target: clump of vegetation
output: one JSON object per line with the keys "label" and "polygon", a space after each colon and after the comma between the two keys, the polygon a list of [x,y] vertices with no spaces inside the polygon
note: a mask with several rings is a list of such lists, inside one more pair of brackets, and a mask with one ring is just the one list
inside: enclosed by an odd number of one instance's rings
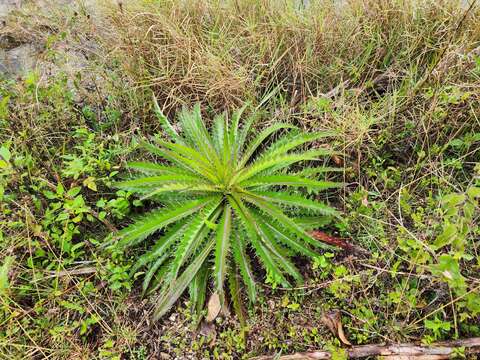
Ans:
{"label": "clump of vegetation", "polygon": [[[340,313],[346,339],[352,344],[414,342],[430,343],[442,340],[480,336],[480,208],[478,192],[480,185],[480,6],[477,2],[414,0],[296,1],[175,1],[137,0],[105,8],[92,1],[65,6],[57,2],[23,2],[21,9],[10,15],[0,30],[2,53],[11,56],[32,50],[38,59],[37,67],[17,76],[0,78],[0,358],[77,358],[134,359],[179,357],[236,359],[271,353],[340,348],[343,342],[320,321],[325,313]],[[284,137],[333,132],[338,135],[328,139],[328,149],[342,154],[327,156],[319,167],[335,164],[344,171],[328,173],[328,178],[303,171],[312,162],[300,162],[289,167],[288,172],[312,180],[327,180],[348,185],[316,194],[314,188],[277,186],[273,192],[329,202],[342,213],[342,221],[316,222],[329,235],[346,238],[369,252],[368,256],[321,249],[311,262],[274,236],[275,245],[303,277],[303,285],[271,255],[289,287],[267,270],[252,243],[245,251],[255,277],[256,305],[247,307],[248,319],[224,311],[213,322],[192,328],[204,300],[181,295],[168,314],[152,324],[151,320],[160,290],[166,295],[153,261],[138,268],[137,262],[176,226],[172,224],[128,248],[103,248],[107,234],[121,234],[140,213],[155,214],[159,203],[164,211],[195,199],[183,191],[175,206],[164,192],[141,200],[149,191],[114,187],[125,180],[123,164],[141,161],[165,167],[179,166],[138,146],[137,139],[151,139],[148,145],[185,157],[160,143],[170,144],[164,122],[153,114],[152,92],[182,140],[181,109],[199,106],[213,143],[216,133],[215,116],[251,104],[244,112],[255,116],[246,146],[267,127],[280,123],[296,127],[280,129],[255,150],[252,160]],[[227,290],[242,288],[238,297],[245,303],[249,294],[232,248],[237,236],[251,244],[247,230],[232,206],[231,211],[230,249],[225,276],[225,301],[239,307]],[[195,292],[195,278],[189,286],[193,294],[219,294],[214,275],[216,238],[225,207],[214,221],[204,222],[210,235],[196,249],[202,251],[208,239],[215,243],[204,264],[210,276],[205,292]],[[296,218],[323,216],[305,208],[269,202],[308,231]],[[271,215],[245,199],[241,200],[256,222],[271,222]],[[193,251],[177,272],[181,276],[199,254]],[[298,148],[301,153],[324,149],[314,141]],[[181,237],[172,245],[168,260],[171,265]],[[310,249],[309,243],[291,233],[295,242]],[[234,117],[224,116],[230,134]],[[204,208],[184,220],[206,213]],[[285,225],[272,222],[288,235]]]}
{"label": "clump of vegetation", "polygon": [[[321,202],[307,197],[291,189],[303,188],[313,193],[338,187],[341,183],[312,179],[331,171],[329,167],[302,167],[296,171],[287,171],[294,165],[318,160],[333,153],[331,149],[319,148],[306,151],[296,150],[303,145],[333,135],[326,132],[304,133],[290,124],[277,122],[264,129],[252,138],[251,134],[256,116],[251,116],[241,123],[243,109],[234,113],[231,120],[222,115],[215,118],[210,132],[206,129],[198,104],[192,111],[184,110],[179,115],[180,134],[162,113],[155,100],[157,115],[165,133],[170,138],[168,142],[158,136],[153,143],[142,144],[151,153],[169,161],[170,165],[148,162],[130,162],[127,167],[145,174],[140,177],[115,183],[116,187],[141,194],[143,200],[151,199],[164,206],[149,213],[114,236],[116,250],[123,250],[138,243],[159,230],[167,228],[166,233],[157,240],[151,249],[134,264],[132,273],[146,265],[147,269],[142,290],[147,290],[153,280],[153,289],[162,288],[154,316],[157,320],[168,311],[189,285],[191,301],[199,311],[203,308],[209,279],[213,277],[220,307],[225,306],[224,284],[227,278],[231,286],[231,296],[237,297],[234,303],[239,304],[240,291],[237,276],[238,272],[248,290],[249,299],[254,302],[257,298],[255,280],[248,255],[251,247],[267,273],[267,282],[290,287],[289,276],[298,284],[303,282],[303,277],[290,259],[294,253],[315,259],[319,255],[312,248],[330,248],[308,234],[307,229],[329,223],[338,214],[336,210]],[[281,130],[289,130],[264,150],[266,140]],[[209,262],[212,251],[214,255],[213,269]]]}

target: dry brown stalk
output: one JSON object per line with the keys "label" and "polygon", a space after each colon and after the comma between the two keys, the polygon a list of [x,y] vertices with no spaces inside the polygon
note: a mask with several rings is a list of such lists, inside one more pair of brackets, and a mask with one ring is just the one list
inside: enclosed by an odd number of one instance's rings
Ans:
{"label": "dry brown stalk", "polygon": [[[371,356],[377,356],[383,359],[396,360],[437,360],[450,359],[454,355],[455,349],[461,348],[465,348],[465,354],[480,354],[480,337],[476,338],[472,338],[449,341],[440,342],[429,345],[420,345],[412,343],[386,345],[384,344],[375,344],[356,346],[346,349],[347,356],[352,359],[363,358]],[[252,358],[252,360],[324,360],[332,359],[332,354],[328,351],[318,350],[318,351],[299,353],[277,357],[274,355],[269,355]]]}

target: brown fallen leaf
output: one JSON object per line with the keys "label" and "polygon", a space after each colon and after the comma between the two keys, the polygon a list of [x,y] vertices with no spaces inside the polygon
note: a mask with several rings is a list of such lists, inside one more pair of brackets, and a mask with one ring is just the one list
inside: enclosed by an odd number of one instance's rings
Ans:
{"label": "brown fallen leaf", "polygon": [[356,245],[352,244],[345,239],[331,235],[319,230],[313,230],[308,233],[315,239],[330,245],[336,246],[341,248],[352,253],[368,255],[368,251]]}
{"label": "brown fallen leaf", "polygon": [[336,165],[341,166],[343,165],[343,161],[340,157],[336,155],[332,155],[332,159]]}
{"label": "brown fallen leaf", "polygon": [[339,247],[349,251],[353,250],[353,246],[346,241],[345,239],[333,236],[319,230],[314,230],[310,232],[310,235],[314,238],[325,243]]}
{"label": "brown fallen leaf", "polygon": [[214,292],[211,296],[208,302],[208,311],[206,319],[207,322],[211,322],[216,319],[216,318],[220,312],[221,308],[220,295],[216,292]]}
{"label": "brown fallen leaf", "polygon": [[214,324],[205,321],[201,321],[200,327],[199,331],[200,335],[207,337],[209,341],[209,346],[212,347],[215,345],[216,341],[217,333]]}
{"label": "brown fallen leaf", "polygon": [[352,345],[348,340],[345,335],[342,324],[340,312],[338,310],[334,310],[322,315],[321,322],[326,325],[333,334],[344,344],[348,346]]}

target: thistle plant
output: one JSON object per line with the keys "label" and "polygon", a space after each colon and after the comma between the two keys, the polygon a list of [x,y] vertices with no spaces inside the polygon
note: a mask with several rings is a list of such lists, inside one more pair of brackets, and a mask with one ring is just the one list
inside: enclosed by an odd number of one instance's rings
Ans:
{"label": "thistle plant", "polygon": [[163,162],[129,162],[127,167],[142,175],[117,183],[117,187],[140,194],[142,199],[150,199],[160,206],[117,233],[111,239],[116,249],[123,251],[146,240],[153,241],[153,246],[137,260],[132,269],[132,275],[144,268],[143,291],[147,293],[159,290],[159,297],[153,319],[161,318],[188,288],[192,303],[198,312],[205,306],[207,284],[211,283],[221,305],[225,305],[226,288],[230,288],[230,297],[234,305],[238,307],[240,289],[244,288],[251,302],[255,302],[257,295],[256,272],[251,262],[265,268],[268,282],[286,287],[303,282],[303,278],[291,259],[295,254],[314,259],[318,256],[318,249],[331,247],[309,236],[308,230],[325,224],[338,214],[336,210],[314,198],[319,191],[342,186],[336,182],[316,180],[322,174],[333,169],[322,166],[311,167],[299,166],[312,163],[332,154],[332,150],[325,148],[298,150],[307,144],[332,135],[328,132],[304,133],[291,124],[278,122],[259,131],[253,130],[256,116],[251,116],[241,123],[243,108],[234,113],[229,121],[225,115],[215,117],[209,132],[202,118],[199,104],[191,110],[181,110],[178,120],[181,132],[171,125],[154,100],[156,114],[162,126],[166,140],[158,136],[151,142],[143,142],[142,146]]}

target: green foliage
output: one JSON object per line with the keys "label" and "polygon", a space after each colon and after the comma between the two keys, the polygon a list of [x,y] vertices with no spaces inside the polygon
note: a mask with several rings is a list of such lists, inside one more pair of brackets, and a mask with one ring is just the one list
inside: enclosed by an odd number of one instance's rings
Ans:
{"label": "green foliage", "polygon": [[[355,345],[382,342],[432,341],[480,336],[480,235],[478,198],[470,197],[480,185],[480,135],[478,27],[480,12],[477,5],[456,29],[465,12],[458,1],[380,2],[364,0],[343,3],[341,11],[329,1],[310,2],[302,9],[287,2],[240,0],[221,4],[207,0],[197,7],[193,2],[157,1],[132,2],[104,17],[91,16],[92,7],[35,4],[31,1],[8,18],[7,50],[33,40],[35,49],[45,47],[34,73],[0,80],[0,285],[0,353],[2,358],[69,358],[142,359],[159,357],[237,359],[282,351],[281,355],[318,348],[328,349],[342,359],[341,344],[319,320],[326,311],[340,309],[347,338]],[[337,256],[300,243],[277,222],[263,226],[286,251],[282,256],[295,260],[306,283],[287,290],[275,275],[262,269],[262,263],[232,207],[230,237],[220,236],[225,208],[215,213],[214,204],[167,226],[129,250],[103,254],[97,248],[104,234],[124,225],[141,207],[166,211],[196,199],[180,192],[176,203],[168,192],[141,199],[128,189],[109,190],[117,175],[115,164],[140,157],[142,149],[131,153],[132,134],[140,136],[160,130],[149,100],[152,91],[161,99],[168,116],[198,101],[209,115],[249,102],[257,115],[248,119],[254,132],[262,132],[266,125],[253,122],[272,113],[268,123],[283,127],[265,139],[268,144],[288,133],[295,134],[289,123],[311,132],[326,128],[340,132],[333,146],[343,151],[336,170],[323,166],[304,167],[302,161],[275,179],[269,174],[258,175],[263,182],[293,182],[288,174],[312,180],[338,170],[349,184],[334,203],[347,214],[341,224],[317,213],[316,189],[277,187],[257,191],[281,202],[282,210],[306,231],[330,224],[351,242],[368,250],[372,256]],[[164,287],[162,280],[174,271],[175,250],[186,237],[180,252],[189,258],[175,270],[180,279],[196,256],[208,254],[187,289],[192,299],[159,324],[144,331],[151,305],[138,296]],[[257,301],[245,317],[224,316],[200,331],[188,324],[201,320],[202,310],[216,282],[228,283],[227,301],[240,315],[245,294]],[[175,171],[168,163],[131,162],[129,171],[193,180],[180,168]],[[310,267],[301,263],[293,251],[315,258]],[[299,274],[279,268],[292,286]],[[198,230],[210,209],[217,218],[204,220],[209,235]],[[268,216],[254,205],[244,202],[254,216]],[[254,136],[239,131],[239,140],[248,145]],[[217,251],[217,243],[230,246],[227,258]],[[173,135],[183,127],[179,122],[166,130]],[[295,206],[296,197],[304,198],[301,214]],[[455,354],[468,357],[467,349],[458,348]],[[253,157],[265,149],[262,140]],[[201,251],[210,238],[210,251]],[[105,31],[98,32],[97,17]]]}
{"label": "green foliage", "polygon": [[436,340],[442,337],[443,333],[447,332],[448,333],[450,331],[451,327],[451,323],[447,321],[443,321],[437,317],[436,317],[432,320],[425,320],[425,329],[429,331],[432,335],[427,339],[427,341],[434,340]]}
{"label": "green foliage", "polygon": [[[108,160],[108,156],[107,151],[104,147],[103,143],[97,144],[95,140],[95,133],[89,131],[85,128],[77,128],[74,133],[74,138],[80,143],[73,148],[77,151],[62,156],[64,163],[62,174],[68,177],[72,177],[76,179],[85,174],[91,174],[97,171],[109,170],[111,166]],[[89,177],[84,180],[84,184],[92,190],[96,192],[95,178]]]}
{"label": "green foliage", "polygon": [[9,257],[4,258],[3,263],[0,267],[0,297],[4,298],[3,297],[8,294],[9,288],[10,286],[8,277],[9,273],[10,270],[14,260],[14,258],[10,256]]}
{"label": "green foliage", "polygon": [[471,318],[480,314],[480,296],[477,287],[467,281],[466,275],[462,273],[463,263],[472,269],[479,269],[479,258],[475,247],[471,247],[469,238],[477,238],[479,231],[476,221],[480,208],[480,186],[470,186],[464,193],[450,193],[441,198],[441,212],[443,219],[443,224],[440,232],[434,241],[433,248],[439,253],[438,260],[432,261],[431,272],[448,284],[456,296],[464,299],[456,304],[462,318]]}
{"label": "green foliage", "polygon": [[[315,215],[325,219],[339,216],[336,210],[310,196],[300,195],[299,187],[315,194],[323,190],[340,187],[340,183],[306,177],[287,170],[293,165],[317,160],[334,152],[326,148],[303,151],[300,146],[333,135],[327,132],[303,133],[290,124],[275,123],[253,136],[251,129],[253,120],[248,119],[240,126],[241,111],[236,112],[230,121],[226,116],[217,116],[209,132],[205,126],[198,105],[191,111],[183,110],[178,118],[182,129],[181,135],[162,113],[155,101],[156,114],[169,141],[156,137],[153,143],[144,142],[143,147],[153,154],[169,161],[169,165],[149,162],[131,162],[127,166],[143,175],[113,184],[118,188],[135,193],[162,206],[148,213],[113,236],[108,243],[113,245],[117,252],[137,244],[161,230],[165,230],[148,252],[139,258],[131,272],[146,268],[143,286],[144,292],[161,287],[161,294],[154,317],[158,319],[167,312],[189,285],[197,290],[190,292],[197,309],[201,309],[205,300],[206,283],[211,277],[223,307],[225,299],[225,279],[236,275],[232,271],[238,269],[251,301],[256,300],[256,286],[249,254],[253,251],[266,271],[267,283],[289,287],[293,283],[302,283],[302,276],[291,260],[293,255],[300,254],[321,262],[317,249],[329,249],[330,247],[312,238],[301,223],[294,220],[297,216]],[[284,131],[281,138],[266,145],[267,140],[280,131]],[[320,167],[313,174],[322,172]],[[207,264],[212,260],[213,268]]]}

